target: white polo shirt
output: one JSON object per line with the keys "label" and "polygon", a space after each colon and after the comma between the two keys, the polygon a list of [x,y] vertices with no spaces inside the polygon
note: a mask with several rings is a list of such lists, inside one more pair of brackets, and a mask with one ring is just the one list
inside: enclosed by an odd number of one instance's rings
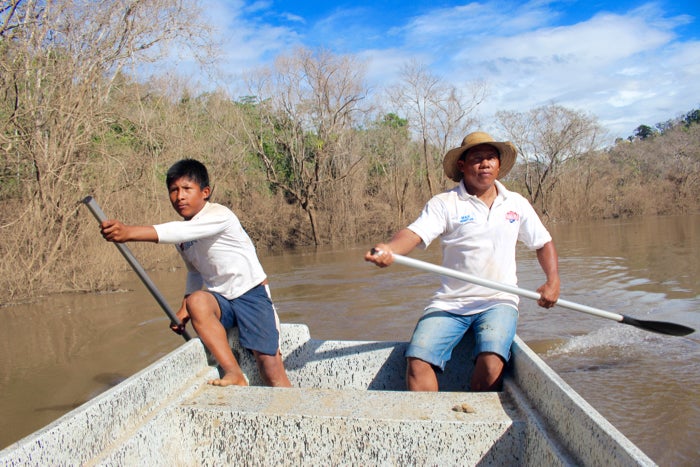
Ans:
{"label": "white polo shirt", "polygon": [[[469,194],[462,183],[448,191],[437,195],[428,201],[418,219],[407,227],[422,239],[421,248],[426,248],[435,239],[440,237],[442,246],[443,266],[491,280],[511,285],[517,285],[516,268],[516,244],[519,239],[530,249],[539,249],[553,239],[528,201],[522,195],[507,190],[500,182],[495,181],[498,194],[491,208],[476,197]],[[519,300],[517,295],[499,291],[452,278],[441,276],[441,285],[428,306],[463,315],[479,313],[496,303],[517,307]]]}
{"label": "white polo shirt", "polygon": [[235,214],[223,205],[207,202],[202,210],[189,221],[177,221],[154,225],[160,243],[175,244],[188,269],[186,295],[205,286],[207,290],[218,293],[229,299],[237,298],[265,280],[266,275],[258,259],[254,245]]}

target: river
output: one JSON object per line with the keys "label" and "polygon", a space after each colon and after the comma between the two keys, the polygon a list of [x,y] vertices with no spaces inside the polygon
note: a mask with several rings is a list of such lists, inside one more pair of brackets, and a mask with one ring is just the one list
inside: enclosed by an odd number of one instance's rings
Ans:
{"label": "river", "polygon": [[[59,295],[28,304],[0,307],[0,419],[0,447],[4,447],[48,423],[119,382],[183,343],[183,339],[169,331],[167,317],[132,273],[128,273],[121,293]],[[698,465],[700,455],[700,332],[684,338],[665,336],[563,308],[541,309],[529,299],[522,299],[518,334],[570,385],[658,464],[671,466]],[[646,320],[669,321],[700,329],[700,215],[688,215],[550,225],[559,252],[563,299]],[[434,275],[398,265],[382,270],[361,260],[367,245],[350,248],[327,248],[261,256],[281,321],[307,324],[314,339],[407,340],[438,280]],[[178,306],[184,284],[183,270],[151,272],[151,277],[174,309]],[[543,279],[534,253],[523,249],[518,252],[519,287],[535,290]],[[438,244],[411,255],[418,259],[439,263]]]}

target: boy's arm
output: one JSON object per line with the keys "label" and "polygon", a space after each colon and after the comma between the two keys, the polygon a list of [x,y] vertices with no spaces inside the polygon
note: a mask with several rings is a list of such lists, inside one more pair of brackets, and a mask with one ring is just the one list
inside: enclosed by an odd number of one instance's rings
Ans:
{"label": "boy's arm", "polygon": [[176,315],[180,322],[179,324],[171,323],[171,330],[178,334],[183,334],[185,331],[187,322],[191,319],[186,305],[187,296],[185,296],[182,301],[181,306]]}
{"label": "boy's arm", "polygon": [[115,220],[106,220],[101,223],[100,227],[102,235],[107,241],[122,243],[130,241],[158,242],[158,236],[154,226],[144,226],[126,225],[119,221]]}

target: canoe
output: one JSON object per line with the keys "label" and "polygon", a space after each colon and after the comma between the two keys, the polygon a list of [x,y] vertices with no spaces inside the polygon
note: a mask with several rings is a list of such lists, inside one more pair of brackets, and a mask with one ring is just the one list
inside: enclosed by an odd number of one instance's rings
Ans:
{"label": "canoe", "polygon": [[472,365],[467,342],[460,343],[447,370],[439,376],[440,393],[405,392],[405,342],[312,340],[305,324],[282,324],[281,348],[288,375],[295,388],[264,388],[251,355],[240,349],[235,331],[230,334],[231,345],[252,386],[217,388],[205,383],[218,374],[200,340],[193,339],[146,368],[40,430],[0,451],[0,465],[147,465],[151,466],[198,465],[580,465],[615,466],[655,465],[653,461],[586,402],[516,336],[502,391],[482,393],[467,392]]}

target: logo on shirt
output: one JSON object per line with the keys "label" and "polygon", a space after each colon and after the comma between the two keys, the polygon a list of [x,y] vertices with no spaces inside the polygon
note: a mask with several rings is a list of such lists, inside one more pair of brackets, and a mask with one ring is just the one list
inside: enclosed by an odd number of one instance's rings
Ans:
{"label": "logo on shirt", "polygon": [[468,214],[460,216],[459,221],[460,224],[464,224],[475,221],[475,219],[471,214]]}
{"label": "logo on shirt", "polygon": [[505,216],[507,221],[510,223],[513,223],[519,220],[519,214],[513,211],[508,211]]}
{"label": "logo on shirt", "polygon": [[188,249],[195,244],[196,241],[187,241],[189,242],[180,243],[178,246],[180,250],[180,251],[184,251]]}

